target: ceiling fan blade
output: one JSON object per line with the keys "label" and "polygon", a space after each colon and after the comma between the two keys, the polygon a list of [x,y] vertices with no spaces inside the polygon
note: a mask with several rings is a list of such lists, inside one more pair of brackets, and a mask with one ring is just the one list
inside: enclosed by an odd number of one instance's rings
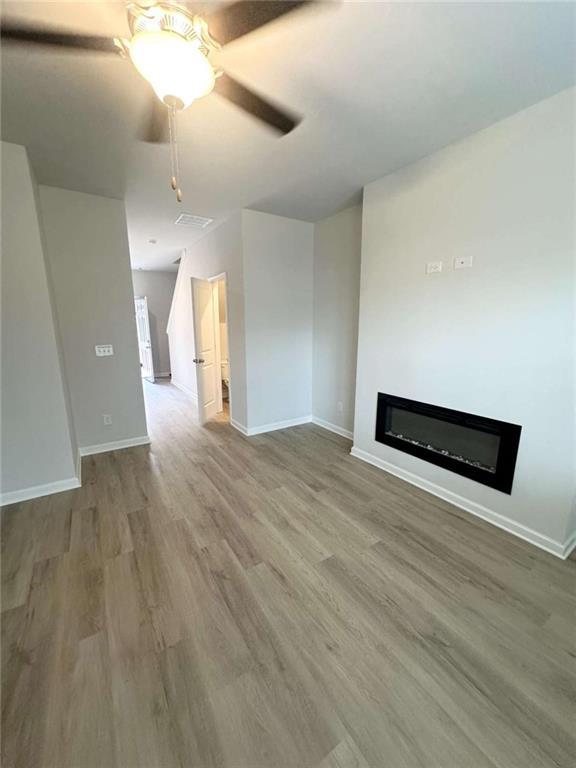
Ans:
{"label": "ceiling fan blade", "polygon": [[245,35],[301,7],[314,4],[309,0],[240,0],[240,1],[224,7],[210,14],[206,20],[211,34],[220,44],[224,45]]}
{"label": "ceiling fan blade", "polygon": [[297,126],[301,119],[281,110],[228,75],[224,74],[216,80],[215,92],[227,99],[246,112],[283,134],[287,134]]}
{"label": "ceiling fan blade", "polygon": [[168,110],[160,101],[155,94],[151,94],[151,99],[148,110],[148,114],[142,130],[139,136],[139,140],[149,143],[164,143],[168,141]]}
{"label": "ceiling fan blade", "polygon": [[0,38],[5,42],[32,44],[79,50],[109,53],[118,53],[119,49],[114,42],[113,38],[89,35],[71,33],[43,27],[32,26],[3,20],[0,26]]}

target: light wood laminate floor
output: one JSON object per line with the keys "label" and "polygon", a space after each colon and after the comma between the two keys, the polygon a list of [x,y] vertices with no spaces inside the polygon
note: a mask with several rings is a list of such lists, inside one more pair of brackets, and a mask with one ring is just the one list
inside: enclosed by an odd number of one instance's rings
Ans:
{"label": "light wood laminate floor", "polygon": [[187,397],[168,384],[146,385],[152,445],[83,459],[83,488],[6,508],[3,515],[2,692],[4,768],[446,768],[573,768],[576,763],[575,676],[575,561],[563,562],[395,478],[349,457],[349,442],[311,424],[247,439],[223,422],[199,428]]}

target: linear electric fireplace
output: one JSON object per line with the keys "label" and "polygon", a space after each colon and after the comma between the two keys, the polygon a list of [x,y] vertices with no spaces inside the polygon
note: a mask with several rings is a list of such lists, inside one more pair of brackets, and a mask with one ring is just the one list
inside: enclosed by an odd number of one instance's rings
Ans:
{"label": "linear electric fireplace", "polygon": [[386,394],[379,393],[378,397],[375,439],[379,442],[407,453],[506,493],[511,493],[517,454],[521,431],[521,426]]}

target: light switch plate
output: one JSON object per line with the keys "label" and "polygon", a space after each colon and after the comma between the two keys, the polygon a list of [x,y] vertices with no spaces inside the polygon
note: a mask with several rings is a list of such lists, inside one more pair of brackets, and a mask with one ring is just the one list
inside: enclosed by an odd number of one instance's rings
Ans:
{"label": "light switch plate", "polygon": [[110,343],[109,345],[96,345],[95,350],[96,356],[112,356],[114,353],[113,347]]}
{"label": "light switch plate", "polygon": [[442,261],[437,261],[435,262],[430,262],[426,264],[426,274],[441,273],[443,264]]}
{"label": "light switch plate", "polygon": [[454,269],[471,268],[473,263],[473,259],[472,255],[465,255],[467,256],[454,257]]}

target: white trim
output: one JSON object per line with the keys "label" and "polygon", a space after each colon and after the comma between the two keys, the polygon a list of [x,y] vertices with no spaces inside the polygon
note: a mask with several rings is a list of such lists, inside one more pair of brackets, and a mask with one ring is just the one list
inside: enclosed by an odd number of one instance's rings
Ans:
{"label": "white trim", "polygon": [[81,475],[82,477],[82,455],[80,449],[77,450],[76,470],[76,474],[79,484],[80,488],[82,484]]}
{"label": "white trim", "polygon": [[186,394],[197,404],[198,400],[197,393],[185,385],[182,384],[172,378],[171,383],[175,387]]}
{"label": "white trim", "polygon": [[147,435],[143,436],[89,446],[80,447],[80,452],[81,456],[85,456],[123,449],[138,446],[150,444],[150,437]]}
{"label": "white trim", "polygon": [[363,450],[353,446],[350,452],[352,456],[392,474],[490,523],[560,558],[565,559],[576,544],[576,533],[564,544],[550,538],[515,521],[420,477],[408,471],[398,467]]}
{"label": "white trim", "polygon": [[214,370],[214,376],[216,391],[216,403],[217,413],[221,413],[223,409],[223,396],[221,370],[221,364],[222,360],[221,351],[220,324],[219,287],[219,282],[218,278],[212,278],[208,280],[212,285],[212,297],[214,344],[215,351]]}
{"label": "white trim", "polygon": [[231,418],[230,421],[230,425],[244,435],[248,437],[249,433],[246,427],[238,422]]}
{"label": "white trim", "polygon": [[233,420],[230,421],[231,425],[243,434],[247,436],[253,436],[274,431],[288,428],[312,422],[312,416],[306,416],[289,420],[262,425],[257,427],[247,428],[244,426]]}
{"label": "white trim", "polygon": [[343,428],[339,426],[315,416],[312,416],[312,423],[334,433],[351,440],[353,439],[353,432]]}
{"label": "white trim", "polygon": [[[230,360],[230,351],[231,347],[230,340],[230,317],[229,310],[230,306],[229,293],[229,286],[227,272],[225,271],[208,280],[224,281],[225,302],[226,322],[226,338],[228,353],[229,376],[228,381],[228,395],[229,413],[232,414],[233,404],[233,395],[234,373],[232,362]],[[220,360],[218,369],[221,376],[221,365],[222,359],[220,341],[220,326],[218,317],[218,339]],[[219,387],[222,395],[222,381],[220,377]],[[223,401],[221,399],[220,406],[222,410],[223,405]]]}
{"label": "white trim", "polygon": [[155,378],[154,359],[152,344],[147,296],[145,295],[140,297],[134,297],[134,305],[137,334],[141,378],[145,380],[153,382]]}
{"label": "white trim", "polygon": [[228,272],[224,271],[212,277],[207,278],[208,283],[209,282],[215,282],[223,279],[225,282],[227,279],[227,273]]}
{"label": "white trim", "polygon": [[563,548],[563,552],[561,556],[563,559],[567,559],[576,547],[576,531],[574,531],[564,544]]}
{"label": "white trim", "polygon": [[67,479],[14,491],[4,493],[0,495],[0,506],[4,506],[58,493],[69,490],[79,488],[81,483],[78,477]]}
{"label": "white trim", "polygon": [[309,416],[301,417],[284,421],[266,424],[256,427],[248,428],[247,431],[248,436],[251,436],[261,434],[288,428],[312,422],[312,417],[310,414]]}

